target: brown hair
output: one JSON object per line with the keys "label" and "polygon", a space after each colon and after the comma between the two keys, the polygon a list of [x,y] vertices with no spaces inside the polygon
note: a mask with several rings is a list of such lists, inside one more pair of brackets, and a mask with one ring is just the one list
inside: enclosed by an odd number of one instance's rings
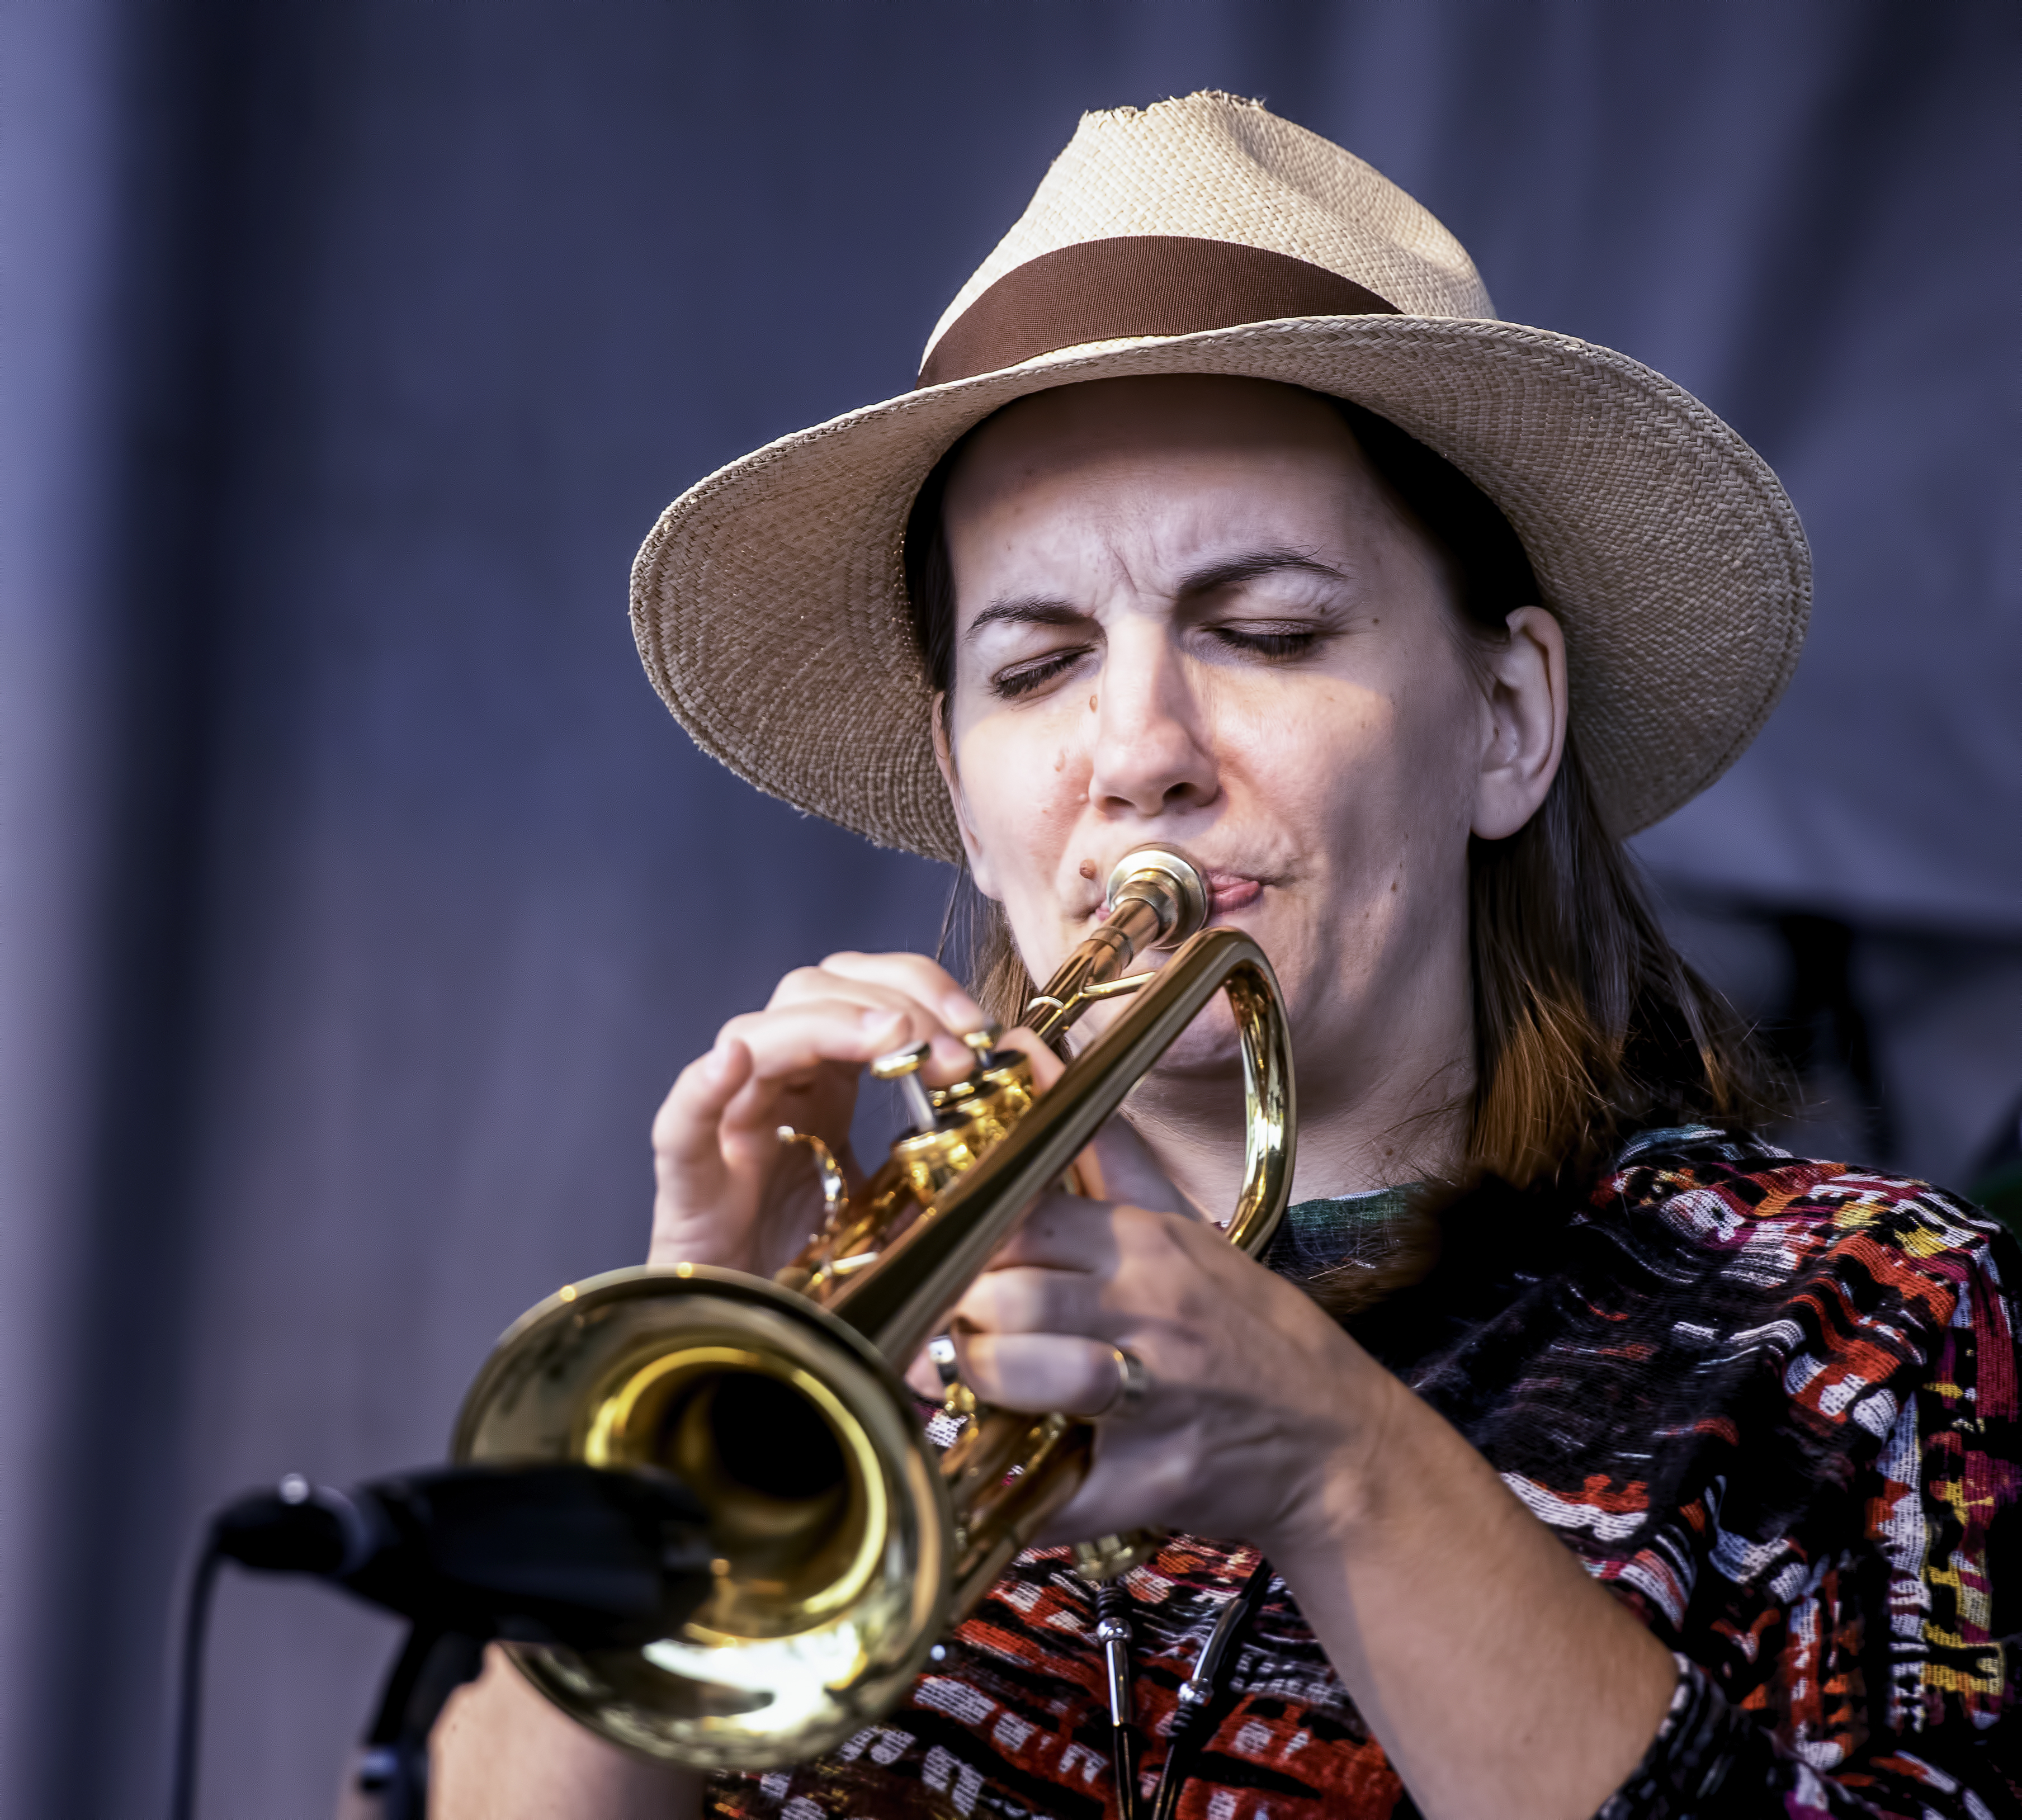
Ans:
{"label": "brown hair", "polygon": [[[1586,1187],[1637,1129],[1694,1123],[1740,1128],[1778,1113],[1787,1101],[1784,1081],[1729,1006],[1683,961],[1661,930],[1626,848],[1601,825],[1575,735],[1569,730],[1561,764],[1542,806],[1523,828],[1502,841],[1469,840],[1469,860],[1476,1067],[1460,1180],[1441,1185],[1440,1199],[1491,1178],[1522,1191],[1550,1184],[1570,1191]],[[1325,399],[1341,413],[1394,505],[1444,556],[1464,631],[1484,644],[1506,640],[1508,614],[1542,597],[1527,555],[1502,512],[1455,467],[1386,420],[1345,399]],[[959,442],[936,468],[916,500],[905,544],[908,593],[916,638],[943,710],[953,684],[954,589],[942,527],[942,496]],[[1034,990],[998,906],[967,887],[971,987],[991,1017],[1013,1023]],[[1436,1235],[1422,1228],[1404,1235],[1389,1267],[1318,1287],[1321,1300],[1345,1313],[1424,1271]]]}

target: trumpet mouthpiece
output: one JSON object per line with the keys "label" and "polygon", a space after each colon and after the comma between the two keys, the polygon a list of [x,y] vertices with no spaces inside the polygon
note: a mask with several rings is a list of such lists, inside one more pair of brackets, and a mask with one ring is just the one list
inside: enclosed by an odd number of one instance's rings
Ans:
{"label": "trumpet mouthpiece", "polygon": [[1210,895],[1199,870],[1184,855],[1167,846],[1148,844],[1127,852],[1113,869],[1107,888],[1107,905],[1112,914],[1126,901],[1145,903],[1158,915],[1157,937],[1142,946],[1166,950],[1176,948],[1205,925],[1210,910]]}

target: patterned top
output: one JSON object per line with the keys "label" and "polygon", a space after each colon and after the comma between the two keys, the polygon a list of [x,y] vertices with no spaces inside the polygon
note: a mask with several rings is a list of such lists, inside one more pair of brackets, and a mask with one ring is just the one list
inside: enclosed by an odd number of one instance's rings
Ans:
{"label": "patterned top", "polygon": [[[1644,1133],[1580,1206],[1503,1190],[1474,1195],[1447,1213],[1440,1267],[1353,1324],[1358,1338],[1458,1427],[1522,1500],[1677,1653],[1683,1672],[1670,1714],[1641,1764],[1602,1810],[1602,1820],[1686,1815],[1991,1817],[2022,1796],[2022,1657],[2013,1579],[2022,1534],[2016,1300],[2022,1255],[2004,1231],[1930,1187],[1791,1157],[1755,1141],[1696,1128]],[[1022,1556],[895,1713],[815,1765],[712,1783],[708,1812],[724,1820],[969,1815],[1088,1820],[1112,1812],[1107,1704],[1091,1596],[1054,1550]],[[1246,1635],[1180,1813],[1185,1820],[1356,1820],[1416,1811],[1280,1581]],[[1255,1554],[1181,1536],[1130,1577],[1147,1793],[1156,1782],[1181,1683]],[[1272,1262],[1311,1269],[1315,1227],[1367,1225],[1365,1205],[1311,1202]]]}

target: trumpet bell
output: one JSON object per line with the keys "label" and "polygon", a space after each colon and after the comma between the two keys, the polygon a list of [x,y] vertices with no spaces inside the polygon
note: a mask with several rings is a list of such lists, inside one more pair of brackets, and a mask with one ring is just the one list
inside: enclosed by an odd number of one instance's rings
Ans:
{"label": "trumpet bell", "polygon": [[[1246,1125],[1244,1176],[1226,1236],[1252,1253],[1266,1243],[1288,1198],[1297,1131],[1289,1039],[1267,957],[1236,928],[1202,928],[1210,897],[1186,857],[1161,846],[1127,854],[1111,877],[1108,912],[1026,1008],[1026,1027],[1056,1048],[1089,1006],[1120,997],[1133,1001],[1038,1094],[1027,1060],[984,1038],[969,1079],[932,1091],[916,1078],[925,1050],[896,1051],[875,1066],[909,1087],[915,1128],[856,1193],[819,1138],[783,1127],[781,1141],[812,1153],[823,1191],[825,1224],[774,1282],[701,1265],[621,1271],[565,1289],[524,1317],[498,1345],[467,1398],[452,1447],[458,1461],[579,1461],[615,1471],[665,1471],[681,1480],[706,1512],[714,1556],[710,1590],[676,1632],[635,1650],[593,1653],[515,1644],[520,1667],[561,1709],[615,1743],[695,1769],[757,1770],[820,1756],[899,1705],[947,1625],[972,1610],[1006,1564],[1068,1501],[1091,1465],[1093,1431],[1072,1414],[991,1409],[956,1380],[943,1407],[956,1438],[936,1457],[896,1371],[930,1341],[1033,1198],[1057,1182],[1171,1042],[1217,993],[1227,996],[1240,1038]],[[1148,1557],[1157,1534],[1138,1530],[1078,1548],[1080,1570],[1099,1580]],[[1163,949],[1171,957],[1156,974],[1130,974],[1137,957]]]}
{"label": "trumpet bell", "polygon": [[582,1652],[545,1646],[511,1645],[524,1672],[565,1712],[617,1745],[699,1769],[750,1770],[822,1755],[889,1709],[909,1685],[946,1623],[950,1572],[948,1496],[903,1387],[875,1350],[847,1325],[794,1293],[733,1270],[685,1266],[619,1271],[566,1289],[520,1318],[467,1395],[451,1450],[457,1461],[579,1461],[615,1470],[666,1470],[694,1489],[710,1514],[714,1585],[677,1632],[637,1650]]}

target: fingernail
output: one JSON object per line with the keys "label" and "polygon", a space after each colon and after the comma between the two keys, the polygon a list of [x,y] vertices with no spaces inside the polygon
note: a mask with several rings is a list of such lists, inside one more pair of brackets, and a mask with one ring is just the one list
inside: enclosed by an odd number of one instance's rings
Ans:
{"label": "fingernail", "polygon": [[904,1022],[903,1015],[898,1012],[872,1008],[860,1013],[860,1026],[868,1034],[896,1028]]}
{"label": "fingernail", "polygon": [[951,1027],[959,1031],[972,1030],[981,1027],[987,1020],[980,1008],[967,994],[954,994],[943,1001],[943,1019]]}

